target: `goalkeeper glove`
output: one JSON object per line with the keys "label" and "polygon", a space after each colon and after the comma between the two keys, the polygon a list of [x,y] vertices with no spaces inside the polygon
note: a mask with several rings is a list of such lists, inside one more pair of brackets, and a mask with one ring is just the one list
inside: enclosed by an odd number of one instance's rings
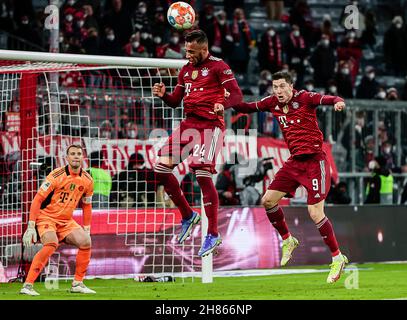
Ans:
{"label": "goalkeeper glove", "polygon": [[83,230],[84,230],[86,234],[90,236],[90,226],[83,226]]}
{"label": "goalkeeper glove", "polygon": [[23,243],[25,247],[30,247],[32,244],[37,242],[37,232],[35,228],[35,223],[34,221],[30,221],[29,220],[27,229],[25,232],[23,236]]}

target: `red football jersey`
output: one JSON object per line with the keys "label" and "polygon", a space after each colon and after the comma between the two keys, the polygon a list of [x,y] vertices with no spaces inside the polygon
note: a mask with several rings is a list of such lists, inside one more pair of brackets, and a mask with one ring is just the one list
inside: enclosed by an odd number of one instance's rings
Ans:
{"label": "red football jersey", "polygon": [[223,127],[224,123],[223,116],[214,113],[214,103],[225,103],[224,93],[224,89],[223,85],[227,82],[235,79],[231,69],[222,59],[209,55],[203,62],[195,66],[188,62],[180,71],[178,77],[178,86],[184,87],[184,110],[187,115],[195,115],[201,118],[212,120],[219,120]]}
{"label": "red football jersey", "polygon": [[[305,154],[309,154],[322,152],[323,134],[319,128],[316,113],[316,107],[321,104],[324,97],[330,97],[313,92],[308,92],[304,90],[298,91],[293,89],[293,97],[287,104],[279,103],[277,97],[273,95],[264,98],[256,104],[258,111],[267,111],[272,112],[274,117],[277,119],[284,138],[288,146],[291,155],[295,156]],[[343,99],[335,97],[342,101]]]}

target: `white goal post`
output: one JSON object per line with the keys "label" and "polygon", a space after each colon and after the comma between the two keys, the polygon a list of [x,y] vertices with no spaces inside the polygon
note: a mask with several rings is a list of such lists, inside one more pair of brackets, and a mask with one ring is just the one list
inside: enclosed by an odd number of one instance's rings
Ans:
{"label": "white goal post", "polygon": [[[159,128],[170,132],[183,118],[183,108],[172,109],[152,94],[151,87],[155,82],[164,81],[169,91],[175,87],[179,70],[188,60],[49,53],[22,51],[0,50],[0,101],[2,145],[6,155],[15,155],[3,161],[6,165],[1,178],[0,209],[0,260],[10,278],[13,273],[21,273],[21,258],[29,262],[31,256],[21,247],[21,236],[25,229],[30,203],[42,180],[50,170],[65,164],[64,157],[65,148],[72,143],[81,143],[85,148],[86,160],[85,169],[92,168],[91,161],[98,163],[98,167],[110,173],[112,180],[101,182],[102,191],[110,185],[110,194],[101,193],[94,211],[92,235],[97,240],[89,269],[90,276],[108,276],[171,275],[185,277],[202,276],[202,282],[212,282],[212,257],[198,258],[197,253],[205,235],[196,232],[207,231],[207,219],[202,219],[203,223],[183,245],[176,244],[176,235],[180,229],[180,214],[159,186],[152,191],[149,185],[148,173],[152,168],[157,149],[164,140],[150,137],[151,130]],[[58,254],[59,277],[71,277],[72,272],[67,249],[62,248]],[[135,171],[135,180],[127,172],[133,155],[142,154],[145,172]],[[184,167],[173,171],[180,181],[186,172]],[[145,183],[141,185],[137,179],[142,174]],[[82,215],[79,210],[73,216],[80,220]],[[204,215],[202,203],[195,203]],[[111,246],[107,253],[102,250],[105,245]],[[116,240],[110,241],[112,233]]]}

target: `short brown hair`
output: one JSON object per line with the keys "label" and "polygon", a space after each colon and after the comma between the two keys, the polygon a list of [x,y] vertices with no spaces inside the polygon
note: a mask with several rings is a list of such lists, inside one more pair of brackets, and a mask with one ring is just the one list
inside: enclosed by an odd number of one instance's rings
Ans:
{"label": "short brown hair", "polygon": [[277,80],[283,79],[286,80],[287,83],[292,84],[293,84],[293,79],[290,73],[285,71],[281,71],[274,73],[272,76],[272,81]]}
{"label": "short brown hair", "polygon": [[191,42],[195,41],[199,44],[208,44],[208,40],[207,36],[204,31],[198,29],[190,32],[185,35],[185,42]]}
{"label": "short brown hair", "polygon": [[69,154],[69,150],[72,148],[77,148],[83,150],[83,147],[81,145],[77,144],[74,144],[70,145],[67,149],[66,153],[67,155]]}

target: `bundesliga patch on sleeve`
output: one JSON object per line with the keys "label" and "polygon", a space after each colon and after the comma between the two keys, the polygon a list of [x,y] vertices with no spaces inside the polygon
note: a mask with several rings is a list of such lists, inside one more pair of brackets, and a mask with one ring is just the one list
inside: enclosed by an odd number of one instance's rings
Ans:
{"label": "bundesliga patch on sleeve", "polygon": [[226,69],[228,70],[224,70],[223,73],[226,75],[232,75],[233,73],[231,69]]}
{"label": "bundesliga patch on sleeve", "polygon": [[46,181],[42,184],[41,188],[42,190],[47,191],[51,185],[51,183],[52,182]]}

